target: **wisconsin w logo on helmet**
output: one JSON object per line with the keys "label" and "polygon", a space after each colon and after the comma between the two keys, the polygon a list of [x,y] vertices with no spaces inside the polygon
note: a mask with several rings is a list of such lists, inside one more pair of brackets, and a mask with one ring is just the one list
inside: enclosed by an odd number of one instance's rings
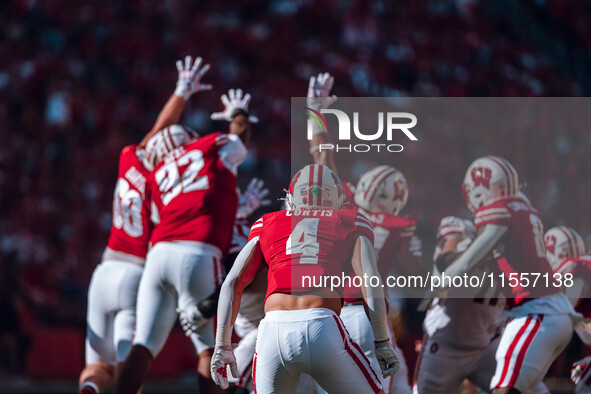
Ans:
{"label": "wisconsin w logo on helmet", "polygon": [[483,185],[484,187],[489,188],[490,184],[491,172],[491,168],[480,167],[472,168],[471,172],[471,176],[475,186]]}
{"label": "wisconsin w logo on helmet", "polygon": [[398,214],[404,207],[408,199],[408,185],[402,173],[395,168],[387,165],[382,165],[373,168],[362,175],[355,190],[354,200],[356,205],[364,209],[369,212]]}
{"label": "wisconsin w logo on helmet", "polygon": [[479,207],[487,205],[499,199],[509,197],[514,197],[518,195],[519,191],[518,175],[515,169],[508,161],[501,157],[495,156],[485,156],[477,159],[470,165],[465,175],[462,189],[468,209],[474,214]]}
{"label": "wisconsin w logo on helmet", "polygon": [[545,246],[548,252],[552,254],[556,253],[555,252],[556,241],[556,237],[552,235],[545,237]]}

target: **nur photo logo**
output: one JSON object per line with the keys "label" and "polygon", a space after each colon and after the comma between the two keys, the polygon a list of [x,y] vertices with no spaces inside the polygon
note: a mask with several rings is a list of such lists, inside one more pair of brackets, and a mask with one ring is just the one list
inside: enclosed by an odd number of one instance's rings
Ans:
{"label": "nur photo logo", "polygon": [[[404,147],[398,143],[392,143],[395,136],[401,133],[411,141],[419,141],[411,130],[417,123],[417,118],[414,114],[407,112],[377,112],[377,130],[372,132],[362,131],[360,127],[360,112],[352,112],[353,120],[343,111],[336,109],[320,109],[319,111],[306,107],[308,116],[307,125],[307,138],[311,141],[315,133],[322,132],[328,133],[328,124],[324,115],[329,114],[334,115],[338,124],[338,142],[349,141],[353,138],[369,143],[355,143],[319,144],[319,151],[328,150],[343,151],[363,153],[372,151],[377,152],[385,151],[394,153],[403,151]],[[364,113],[364,117],[369,115]]]}

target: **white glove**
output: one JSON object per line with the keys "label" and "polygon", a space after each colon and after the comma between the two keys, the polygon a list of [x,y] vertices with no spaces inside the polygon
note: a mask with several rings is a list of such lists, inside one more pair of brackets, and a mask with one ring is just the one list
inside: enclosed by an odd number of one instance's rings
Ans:
{"label": "white glove", "polygon": [[325,109],[330,107],[337,99],[336,95],[329,96],[334,83],[334,78],[328,73],[320,73],[317,78],[313,76],[310,78],[307,96],[307,106],[315,110]]}
{"label": "white glove", "polygon": [[375,343],[375,349],[376,357],[379,363],[383,377],[386,378],[395,374],[399,368],[400,364],[398,356],[395,350],[392,346],[389,339],[387,340]]}
{"label": "white glove", "polygon": [[223,389],[227,389],[229,385],[227,374],[227,365],[229,365],[231,374],[234,378],[238,378],[238,373],[236,359],[231,345],[216,345],[211,360],[211,376],[215,383]]}
{"label": "white glove", "polygon": [[240,193],[240,202],[237,214],[237,219],[243,219],[247,218],[259,208],[262,206],[267,206],[272,203],[269,199],[264,199],[270,191],[264,187],[264,181],[254,177],[249,183],[244,193]]}
{"label": "white glove", "polygon": [[589,363],[591,363],[591,356],[575,362],[571,371],[571,380],[576,384],[578,384],[582,376],[583,371],[585,370]]}
{"label": "white glove", "polygon": [[185,308],[186,309],[178,308],[176,309],[179,314],[179,321],[184,331],[186,336],[190,336],[191,334],[196,332],[201,328],[206,325],[209,320],[204,317],[201,313],[196,305],[192,304]]}
{"label": "white glove", "polygon": [[422,243],[420,239],[415,235],[413,235],[409,241],[408,244],[408,248],[412,255],[418,258],[422,257]]}
{"label": "white glove", "polygon": [[187,100],[189,99],[191,95],[197,92],[205,90],[211,90],[213,85],[207,84],[201,84],[200,81],[205,74],[210,68],[209,63],[201,67],[203,61],[201,57],[196,58],[192,65],[192,56],[186,56],[184,64],[181,60],[176,61],[176,65],[178,72],[178,80],[174,94]]}
{"label": "white glove", "polygon": [[[243,97],[243,93],[242,89],[230,89],[227,96],[226,94],[221,95],[221,100],[224,106],[224,111],[214,113],[210,116],[212,120],[224,120],[230,122],[232,121],[232,116],[236,110],[242,110],[247,113],[251,98],[251,95],[247,92]],[[257,123],[259,119],[255,116],[249,115],[248,119],[250,123]]]}

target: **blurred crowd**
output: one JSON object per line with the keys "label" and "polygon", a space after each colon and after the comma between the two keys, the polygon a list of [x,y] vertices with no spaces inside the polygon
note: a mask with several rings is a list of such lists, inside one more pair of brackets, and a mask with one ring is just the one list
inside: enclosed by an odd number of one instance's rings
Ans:
{"label": "blurred crowd", "polygon": [[[489,18],[478,2],[471,0],[430,0],[422,2],[333,0],[211,2],[182,0],[152,1],[56,1],[10,0],[0,5],[0,187],[0,307],[11,324],[0,324],[0,349],[26,348],[26,333],[35,325],[85,325],[85,296],[90,277],[106,243],[111,221],[111,202],[120,148],[139,141],[152,125],[162,105],[174,89],[176,77],[175,61],[187,54],[204,57],[213,67],[204,80],[215,89],[197,95],[188,106],[182,121],[203,133],[223,126],[209,121],[209,113],[222,109],[218,97],[229,88],[240,87],[253,94],[252,110],[260,119],[249,158],[241,169],[245,182],[253,175],[265,179],[273,197],[279,197],[290,176],[290,96],[305,96],[308,76],[323,70],[331,72],[337,81],[334,93],[340,96],[576,96],[584,94],[580,85],[530,44],[528,36],[508,21]],[[556,222],[564,221],[586,235],[591,234],[591,223],[576,211],[577,204],[566,198],[579,193],[577,181],[589,175],[589,134],[572,136],[560,130],[538,141],[533,132],[520,134],[513,143],[517,170],[527,172],[533,201],[543,203],[542,210]],[[452,142],[433,141],[433,154],[447,147],[462,154],[452,160],[458,191],[453,203],[442,199],[432,202],[418,180],[428,181],[426,164],[402,168],[411,186],[410,212],[419,213],[424,206],[428,211],[422,216],[430,227],[460,204],[459,184],[470,159],[487,148],[500,149],[501,137],[482,140],[474,133],[471,148],[454,146]],[[556,1],[532,1],[531,7],[548,9],[559,24],[578,16],[571,28],[580,45],[589,47],[588,25],[573,3],[567,7]],[[21,361],[4,356],[0,370],[18,371]],[[542,170],[524,158],[537,157],[548,166]],[[11,339],[4,333],[20,333]]]}

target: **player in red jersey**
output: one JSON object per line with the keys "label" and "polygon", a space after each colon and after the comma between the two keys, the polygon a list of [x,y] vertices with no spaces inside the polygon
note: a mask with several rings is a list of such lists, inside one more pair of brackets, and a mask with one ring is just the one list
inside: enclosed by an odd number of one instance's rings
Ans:
{"label": "player in red jersey", "polygon": [[110,237],[101,262],[94,271],[88,294],[88,306],[86,350],[86,366],[80,376],[80,392],[88,394],[103,392],[113,383],[116,371],[129,352],[135,325],[135,313],[137,289],[142,272],[152,229],[150,218],[150,189],[147,181],[150,172],[166,151],[181,145],[194,137],[194,133],[178,126],[167,127],[178,121],[188,99],[193,93],[211,88],[199,82],[208,69],[208,65],[201,67],[201,57],[194,61],[188,56],[185,62],[178,64],[179,77],[176,90],[164,107],[152,129],[139,145],[131,145],[123,148],[120,155],[118,176],[113,199],[113,219]]}
{"label": "player in red jersey", "polygon": [[[253,390],[251,377],[252,371],[252,362],[258,324],[264,316],[264,300],[266,284],[266,274],[262,271],[258,279],[245,290],[235,326],[235,332],[241,339],[235,351],[240,378],[234,379],[230,382],[244,388],[250,388],[249,392]],[[270,191],[264,187],[264,182],[254,177],[243,192],[238,191],[240,202],[236,217],[232,239],[228,254],[224,261],[225,272],[229,272],[238,254],[248,241],[248,235],[252,222],[250,218],[255,211],[264,206],[270,205],[271,201],[265,198]],[[182,309],[178,309],[180,321],[186,335],[190,336],[196,332],[216,314],[219,295],[219,287],[216,292],[206,299],[195,305],[190,305]]]}
{"label": "player in red jersey", "polygon": [[[126,394],[135,393],[140,387],[152,361],[162,348],[177,317],[177,307],[182,310],[197,304],[211,295],[223,279],[222,259],[228,252],[238,205],[236,178],[237,168],[247,155],[246,145],[250,138],[251,122],[256,119],[248,114],[250,95],[243,96],[242,90],[232,90],[221,98],[225,106],[224,112],[211,115],[230,122],[228,134],[218,132],[206,135],[172,151],[154,168],[149,179],[154,207],[157,213],[158,222],[151,235],[152,248],[149,253],[138,291],[137,318],[136,330],[132,349],[122,368],[121,376],[116,385],[115,393]],[[198,373],[200,392],[212,393],[219,390],[210,379],[209,363],[213,346],[213,322],[209,321],[190,336],[199,358]]]}
{"label": "player in red jersey", "polygon": [[[393,167],[384,165],[374,167],[362,175],[356,187],[348,182],[343,182],[348,202],[354,203],[373,225],[375,237],[374,247],[377,257],[378,268],[383,278],[388,274],[424,276],[428,273],[419,259],[421,252],[421,242],[414,234],[418,218],[399,215],[408,200],[408,185],[402,173]],[[342,310],[341,317],[352,336],[375,366],[377,362],[373,353],[373,340],[370,327],[364,312],[363,299],[358,289],[348,288],[345,294],[345,305]],[[334,80],[329,73],[322,73],[315,77],[311,77],[308,89],[307,107],[317,111],[327,108],[335,102],[338,97],[330,95]],[[318,150],[319,144],[330,144],[330,137],[327,132],[314,124],[312,129],[313,137],[310,143],[310,150],[315,163],[326,165],[337,173],[332,150]],[[411,388],[408,379],[408,369],[400,348],[394,343],[400,356],[400,370],[390,381],[383,381],[386,393],[392,392],[410,394]]]}
{"label": "player in red jersey", "polygon": [[[249,219],[252,214],[261,207],[270,205],[271,201],[265,198],[270,191],[264,187],[264,181],[256,178],[252,178],[244,192],[237,189],[239,197],[239,205],[236,216],[231,243],[227,255],[224,260],[224,268],[225,272],[229,271],[236,257],[242,248],[247,242],[248,234],[250,227]],[[177,312],[179,312],[179,320],[186,335],[189,336],[196,332],[212,318],[216,314],[219,294],[219,287],[215,292],[206,299],[196,304],[191,304],[183,309],[177,307]]]}
{"label": "player in red jersey", "polygon": [[[225,389],[228,385],[226,366],[236,376],[236,363],[231,343],[231,337],[243,290],[265,265],[269,267],[264,319],[260,323],[253,366],[254,392],[269,393],[282,393],[295,392],[301,373],[308,373],[329,392],[350,393],[382,392],[378,376],[357,344],[351,340],[338,315],[343,303],[338,291],[315,284],[323,277],[340,276],[348,265],[352,264],[358,276],[365,274],[379,278],[372,246],[373,234],[369,220],[352,209],[342,209],[344,194],[340,180],[329,168],[319,165],[309,165],[297,173],[292,180],[288,197],[290,209],[263,215],[251,228],[248,243],[239,255],[222,288],[218,310],[218,324],[215,350],[211,366],[213,378]],[[389,344],[386,311],[382,289],[369,286],[366,291],[370,317],[376,340],[375,346],[382,372],[386,376],[395,373],[398,364],[394,350]]]}
{"label": "player in red jersey", "polygon": [[[485,156],[474,161],[469,167],[464,178],[463,191],[468,208],[475,216],[474,220],[478,235],[465,252],[445,269],[445,274],[450,277],[462,276],[472,270],[494,251],[500,258],[496,259],[496,266],[507,281],[512,277],[527,277],[533,274],[552,277],[552,270],[546,258],[543,236],[543,225],[538,213],[529,202],[518,196],[519,186],[517,173],[511,164],[501,157]],[[568,343],[572,334],[574,310],[566,298],[553,284],[537,286],[520,279],[516,285],[501,288],[507,298],[506,314],[511,318],[502,335],[496,354],[496,370],[490,386],[494,393],[529,393],[538,385],[553,361]],[[424,310],[434,296],[442,295],[442,287],[429,294],[419,307]]]}

